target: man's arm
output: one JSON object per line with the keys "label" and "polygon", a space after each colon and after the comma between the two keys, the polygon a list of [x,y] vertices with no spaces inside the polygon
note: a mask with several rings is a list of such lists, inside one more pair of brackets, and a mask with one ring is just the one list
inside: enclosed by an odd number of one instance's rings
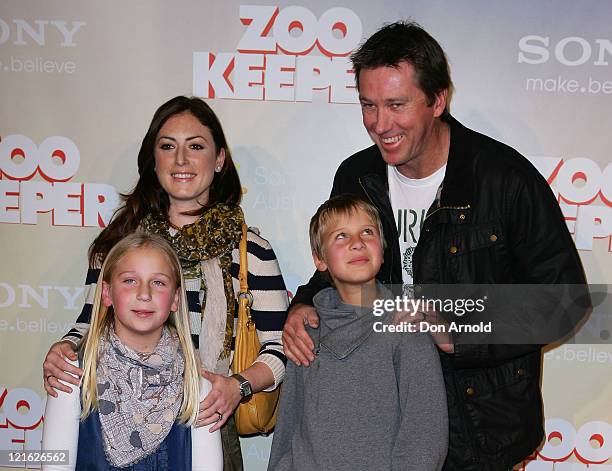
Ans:
{"label": "man's arm", "polygon": [[[297,305],[313,305],[312,299],[321,290],[331,286],[329,278],[325,273],[317,271],[316,270],[306,285],[300,286],[294,296],[289,308],[289,312]],[[346,193],[346,184],[343,177],[343,164],[341,164],[334,177],[330,198],[342,194]]]}
{"label": "man's arm", "polygon": [[[331,286],[328,276],[324,273],[315,271],[308,283],[299,287],[290,304],[283,332],[283,342],[285,354],[288,359],[299,365],[308,366],[314,359],[314,344],[305,329],[305,325],[317,329],[319,320],[313,305],[313,297],[321,290]],[[346,192],[343,174],[343,164],[341,164],[335,175],[330,196],[332,197]]]}
{"label": "man's arm", "polygon": [[326,274],[316,271],[307,284],[299,287],[290,305],[283,331],[283,338],[284,352],[288,359],[299,365],[308,366],[314,359],[313,348],[314,350],[314,344],[304,327],[307,325],[313,328],[318,328],[319,319],[313,306],[313,297],[321,290],[331,285],[328,280]]}
{"label": "man's arm", "polygon": [[313,297],[321,290],[331,286],[328,278],[323,272],[315,271],[311,277],[307,284],[299,286],[290,304],[289,308],[290,310],[296,305],[300,304],[313,305]]}
{"label": "man's arm", "polygon": [[[591,306],[584,271],[574,243],[568,230],[559,206],[548,184],[534,168],[526,168],[521,174],[512,176],[521,180],[512,193],[506,198],[505,231],[505,237],[516,285],[524,285],[521,290],[508,285],[508,289],[498,298],[499,304],[492,314],[499,325],[507,324],[509,331],[494,343],[466,344],[461,342],[460,335],[455,343],[454,361],[456,366],[463,368],[497,365],[540,349],[545,344],[561,339],[572,332],[588,314]],[[571,293],[562,300],[557,293]],[[577,301],[573,304],[567,301],[571,298]]]}
{"label": "man's arm", "polygon": [[314,308],[312,299],[316,293],[330,285],[325,274],[321,272],[316,271],[307,284],[299,287],[290,305],[284,327],[282,336],[285,356],[290,360],[298,365],[309,366],[314,359],[314,343],[306,331],[305,326],[307,325],[313,328],[317,328],[319,324],[319,318]]}

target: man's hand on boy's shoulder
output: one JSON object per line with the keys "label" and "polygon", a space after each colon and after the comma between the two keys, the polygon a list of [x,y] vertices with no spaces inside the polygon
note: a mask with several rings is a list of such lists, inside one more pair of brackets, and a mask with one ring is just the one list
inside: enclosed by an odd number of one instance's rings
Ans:
{"label": "man's hand on boy's shoulder", "polygon": [[437,312],[433,310],[425,310],[424,314],[425,320],[430,326],[442,327],[444,328],[429,329],[429,333],[437,347],[442,351],[448,354],[454,353],[454,346],[451,333],[449,331],[449,325],[445,318]]}
{"label": "man's hand on boy's shoulder", "polygon": [[306,304],[295,304],[289,309],[282,336],[284,352],[288,359],[300,366],[309,366],[314,359],[314,343],[306,331],[305,324],[313,328],[318,328],[319,322],[319,318],[314,307]]}
{"label": "man's hand on boy's shoulder", "polygon": [[[424,331],[428,332],[436,345],[440,350],[448,354],[454,353],[454,346],[451,335],[448,331],[448,324],[444,318],[435,311],[431,310],[419,310],[417,311],[405,310],[395,312],[393,319],[393,323],[397,325],[405,322],[410,323],[415,325],[418,331]],[[425,329],[424,324],[440,326],[445,326],[441,329]]]}

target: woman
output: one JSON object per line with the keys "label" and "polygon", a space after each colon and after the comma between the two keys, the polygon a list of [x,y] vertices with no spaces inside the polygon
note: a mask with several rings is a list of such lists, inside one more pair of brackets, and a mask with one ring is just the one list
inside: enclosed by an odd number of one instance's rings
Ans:
{"label": "woman", "polygon": [[[95,285],[102,262],[114,244],[126,235],[137,230],[158,234],[167,239],[179,256],[185,276],[193,339],[199,350],[205,376],[212,384],[212,390],[201,403],[196,424],[200,426],[215,423],[211,430],[221,429],[224,453],[224,470],[242,470],[241,452],[232,413],[250,388],[253,392],[275,389],[283,379],[285,358],[283,353],[281,335],[288,303],[285,287],[274,252],[268,242],[253,232],[248,232],[248,253],[249,287],[254,296],[252,311],[262,349],[256,361],[239,375],[229,377],[233,348],[233,329],[237,314],[235,295],[238,291],[239,252],[238,248],[244,216],[240,208],[241,186],[220,122],[210,107],[200,99],[179,96],[162,105],[156,112],[145,136],[138,157],[139,180],[111,222],[92,243],[89,253],[90,268],[86,282],[90,287]],[[46,391],[55,397],[56,390],[69,391],[59,380],[77,385],[82,371],[66,362],[66,358],[75,360],[74,347],[89,327],[93,289],[90,289],[85,305],[74,328],[59,342],[52,346],[43,365]]]}

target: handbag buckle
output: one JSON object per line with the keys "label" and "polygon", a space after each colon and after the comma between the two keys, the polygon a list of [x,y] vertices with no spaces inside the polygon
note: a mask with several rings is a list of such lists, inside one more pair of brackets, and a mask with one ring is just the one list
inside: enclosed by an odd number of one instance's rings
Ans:
{"label": "handbag buckle", "polygon": [[247,292],[239,292],[238,295],[238,299],[247,299],[247,307],[250,309],[253,303],[253,296],[251,292],[249,291],[245,291]]}

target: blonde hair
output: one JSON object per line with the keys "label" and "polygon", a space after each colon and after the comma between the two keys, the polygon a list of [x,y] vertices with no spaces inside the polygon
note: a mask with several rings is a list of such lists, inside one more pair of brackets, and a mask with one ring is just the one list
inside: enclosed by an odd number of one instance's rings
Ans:
{"label": "blonde hair", "polygon": [[322,237],[331,221],[333,221],[343,216],[350,216],[359,210],[364,211],[378,229],[383,251],[385,247],[385,241],[383,233],[381,220],[378,211],[373,205],[357,195],[343,194],[331,198],[326,201],[320,206],[310,222],[309,231],[311,250],[320,260],[325,260]]}
{"label": "blonde hair", "polygon": [[108,309],[102,302],[102,290],[103,282],[110,283],[113,271],[118,262],[131,250],[143,247],[152,248],[161,252],[165,255],[172,270],[176,287],[180,292],[177,312],[171,312],[166,322],[176,333],[185,359],[185,365],[183,379],[183,402],[177,419],[183,423],[193,423],[197,415],[199,404],[199,366],[189,327],[189,316],[183,275],[178,257],[167,241],[159,236],[142,232],[135,232],[120,240],[109,252],[102,266],[97,284],[92,308],[91,323],[88,333],[81,342],[83,357],[83,372],[81,392],[82,408],[81,419],[87,417],[91,411],[98,408],[97,378],[98,352],[100,338],[107,335],[113,324],[114,313],[111,305]]}

